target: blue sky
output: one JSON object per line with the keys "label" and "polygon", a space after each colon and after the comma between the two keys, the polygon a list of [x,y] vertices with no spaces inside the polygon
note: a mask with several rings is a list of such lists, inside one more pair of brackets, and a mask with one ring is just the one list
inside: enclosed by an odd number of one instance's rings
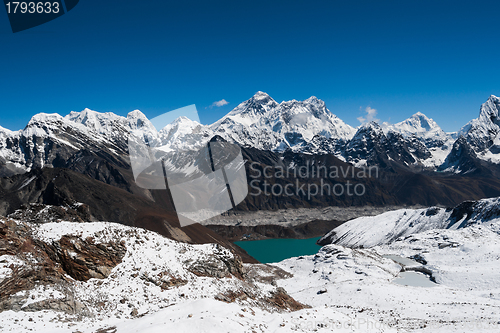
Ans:
{"label": "blue sky", "polygon": [[[196,103],[202,123],[211,123],[260,90],[268,93],[277,101],[293,99],[303,100],[313,95],[324,100],[330,110],[352,126],[360,125],[358,119],[368,106],[377,110],[377,117],[383,121],[398,122],[420,111],[437,121],[445,131],[454,131],[478,115],[479,107],[491,94],[500,95],[498,16],[500,1],[203,1],[164,1],[82,0],[73,10],[49,23],[15,34],[11,32],[5,11],[0,13],[0,36],[2,73],[0,77],[0,126],[12,129],[23,128],[32,115],[41,112],[65,114],[86,108],[125,115],[131,110],[140,109],[150,118],[187,105]],[[221,107],[208,107],[223,98],[230,103]]]}

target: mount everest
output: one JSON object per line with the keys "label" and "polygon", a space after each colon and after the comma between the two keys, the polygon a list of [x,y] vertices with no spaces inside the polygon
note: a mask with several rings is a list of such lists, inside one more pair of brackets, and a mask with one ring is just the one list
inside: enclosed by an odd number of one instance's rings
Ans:
{"label": "mount everest", "polygon": [[132,133],[142,138],[147,142],[166,151],[195,150],[205,145],[213,136],[217,135],[228,141],[265,151],[316,154],[331,154],[342,160],[357,166],[370,165],[385,166],[395,164],[414,171],[443,171],[461,173],[474,171],[470,159],[495,164],[499,163],[500,141],[499,98],[493,95],[481,106],[478,118],[472,120],[457,133],[446,133],[431,119],[420,112],[397,124],[371,122],[354,128],[344,122],[327,109],[324,102],[313,96],[301,102],[295,100],[278,103],[264,92],[258,92],[250,99],[240,104],[224,117],[210,125],[203,125],[182,117],[161,129],[156,129],[141,111],[136,110],[123,117],[110,113],[100,113],[86,109],[80,112],[72,112],[64,117],[54,114],[39,114],[34,116],[23,130],[15,131],[0,128],[0,163],[3,175],[7,176],[46,166],[57,167],[76,151],[90,147],[94,150],[106,149],[117,155],[127,156],[126,144],[128,135]]}

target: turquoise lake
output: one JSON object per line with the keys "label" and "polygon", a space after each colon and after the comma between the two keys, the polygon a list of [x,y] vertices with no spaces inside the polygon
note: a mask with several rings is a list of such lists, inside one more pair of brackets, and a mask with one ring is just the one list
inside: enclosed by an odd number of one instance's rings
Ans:
{"label": "turquoise lake", "polygon": [[256,259],[263,263],[267,263],[278,262],[291,257],[296,257],[306,255],[312,255],[317,253],[321,247],[315,243],[322,237],[315,237],[317,238],[301,239],[272,239],[249,241],[238,241],[234,243],[245,250]]}

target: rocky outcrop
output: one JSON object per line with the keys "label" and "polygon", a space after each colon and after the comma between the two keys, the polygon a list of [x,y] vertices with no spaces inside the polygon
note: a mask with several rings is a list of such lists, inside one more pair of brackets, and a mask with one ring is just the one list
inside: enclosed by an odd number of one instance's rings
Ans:
{"label": "rocky outcrop", "polygon": [[273,306],[279,309],[295,311],[310,307],[299,302],[294,299],[290,296],[288,294],[284,288],[278,287],[275,292],[272,293],[272,296],[266,299],[266,302],[270,303]]}
{"label": "rocky outcrop", "polygon": [[29,222],[42,223],[66,221],[73,222],[87,222],[95,220],[92,216],[88,205],[76,203],[72,205],[61,206],[57,206],[34,203],[27,204],[24,204],[12,214],[8,215],[9,218]]}
{"label": "rocky outcrop", "polygon": [[106,244],[94,244],[93,240],[89,238],[84,240],[74,236],[63,236],[60,240],[51,245],[55,248],[61,264],[65,272],[76,280],[86,281],[92,278],[106,278],[111,272],[112,268],[119,264],[126,252],[126,248],[123,242],[118,244],[112,241]]}
{"label": "rocky outcrop", "polygon": [[114,318],[123,320],[136,318],[156,312],[167,307],[185,302],[186,306],[191,306],[193,301],[205,299],[217,300],[247,307],[256,307],[269,312],[284,312],[302,309],[306,306],[296,301],[282,289],[277,287],[276,279],[287,278],[291,275],[281,269],[263,264],[254,270],[250,264],[244,266],[240,257],[235,253],[218,244],[194,245],[173,241],[155,233],[135,228],[107,222],[83,223],[68,222],[32,223],[0,218],[0,312],[10,310],[17,311],[19,317],[39,316],[30,312],[42,311],[54,322],[78,322],[82,320],[93,322]]}
{"label": "rocky outcrop", "polygon": [[40,223],[55,222],[60,220],[77,222],[84,221],[104,221],[117,222],[125,225],[139,227],[156,232],[168,238],[187,243],[211,243],[215,242],[233,250],[245,259],[245,262],[256,262],[256,260],[234,245],[203,226],[196,224],[181,228],[170,197],[167,191],[154,191],[147,196],[136,195],[116,187],[101,182],[79,173],[66,169],[52,168],[34,169],[28,173],[7,178],[0,178],[0,216],[7,216],[24,221]]}
{"label": "rocky outcrop", "polygon": [[[0,311],[9,310],[37,311],[47,309],[62,311],[69,313],[79,313],[83,312],[83,306],[74,299],[71,290],[72,279],[86,281],[93,277],[101,279],[107,277],[115,266],[120,263],[126,252],[125,245],[112,242],[106,243],[96,243],[90,238],[83,240],[73,236],[64,236],[59,240],[50,244],[33,238],[27,225],[17,223],[10,219],[2,219],[0,223],[0,255],[8,266],[9,272],[0,276]],[[29,295],[26,291],[46,286],[57,287],[62,295],[56,298],[47,298],[38,302],[27,302]]]}
{"label": "rocky outcrop", "polygon": [[226,249],[219,245],[217,245],[217,251],[207,259],[195,261],[191,265],[188,270],[198,276],[203,276],[219,278],[235,276],[240,279],[243,279],[246,273],[241,259],[238,255],[231,253]]}
{"label": "rocky outcrop", "polygon": [[278,287],[275,291],[271,292],[271,296],[263,298],[257,298],[256,295],[246,290],[231,291],[224,293],[220,293],[214,298],[220,301],[228,303],[231,303],[243,300],[252,300],[261,307],[265,308],[271,311],[295,311],[310,307],[299,302],[289,296],[285,289]]}

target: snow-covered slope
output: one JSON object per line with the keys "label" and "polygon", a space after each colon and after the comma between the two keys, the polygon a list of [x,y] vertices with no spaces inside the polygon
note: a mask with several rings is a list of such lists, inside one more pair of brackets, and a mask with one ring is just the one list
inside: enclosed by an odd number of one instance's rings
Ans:
{"label": "snow-covered slope", "polygon": [[452,209],[447,209],[436,207],[421,209],[402,209],[388,212],[372,217],[362,217],[349,221],[334,229],[319,240],[322,245],[332,243],[350,247],[371,247],[392,242],[399,238],[432,229],[457,229],[474,224],[481,224],[488,225],[500,221],[500,197],[475,201],[464,202]]}
{"label": "snow-covered slope", "polygon": [[193,150],[198,150],[205,146],[207,143],[214,135],[213,131],[208,127],[184,117],[180,117],[159,131],[158,136],[152,145],[166,152],[171,152]]}
{"label": "snow-covered slope", "polygon": [[[67,274],[61,279],[51,283],[36,281],[12,295],[6,303],[4,298],[0,299],[0,305],[11,304],[0,310],[0,331],[5,332],[121,332],[163,332],[171,330],[178,332],[252,332],[287,331],[310,332],[312,323],[320,321],[322,325],[338,325],[339,332],[351,332],[357,316],[348,316],[331,307],[306,308],[289,297],[284,290],[275,286],[273,271],[281,271],[282,278],[290,275],[274,267],[263,265],[246,265],[244,268],[232,252],[215,244],[193,245],[169,240],[153,232],[111,223],[72,223],[68,222],[37,224],[24,223],[19,221],[2,221],[9,226],[6,233],[12,237],[10,230],[31,230],[28,234],[38,248],[47,250],[53,244],[66,244],[60,255],[65,256],[67,265],[76,264],[80,272],[85,271],[87,264],[96,258],[87,256],[85,261],[81,258],[93,246],[96,256],[118,247],[124,247],[126,251],[119,263],[110,270],[97,266],[97,271],[106,272],[106,277],[92,277],[87,280],[76,280]],[[49,274],[62,269],[38,262],[44,255],[37,252],[30,253],[27,247],[25,252],[0,256],[0,287],[5,280],[11,285],[12,277],[34,269],[40,264]],[[363,332],[388,332],[379,328],[359,330]],[[63,238],[70,238],[71,242],[61,243]],[[5,224],[0,224],[2,231],[6,231]],[[101,258],[99,263],[104,264],[105,259]]]}
{"label": "snow-covered slope", "polygon": [[[335,304],[337,310],[347,315],[360,314],[367,317],[364,325],[375,327],[389,327],[400,332],[490,332],[499,329],[500,295],[500,220],[487,224],[470,224],[466,227],[454,230],[448,229],[436,229],[410,235],[389,244],[362,249],[353,249],[333,244],[324,246],[316,255],[287,259],[276,265],[292,273],[292,278],[277,281],[278,285],[284,287],[295,299],[316,307]],[[392,216],[384,214],[386,220]],[[375,230],[379,225],[371,225]]]}

